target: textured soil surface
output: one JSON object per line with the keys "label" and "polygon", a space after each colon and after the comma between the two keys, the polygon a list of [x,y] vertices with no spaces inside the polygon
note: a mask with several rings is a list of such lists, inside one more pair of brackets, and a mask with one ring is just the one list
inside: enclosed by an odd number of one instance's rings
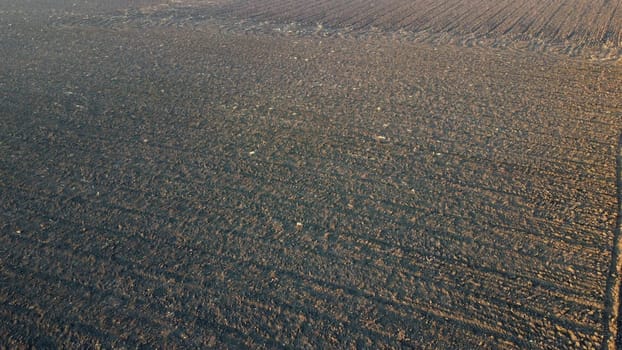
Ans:
{"label": "textured soil surface", "polygon": [[[613,342],[617,312],[616,239],[619,202],[616,184],[616,156],[622,120],[622,70],[616,45],[592,44],[589,58],[580,44],[590,33],[564,44],[536,36],[523,41],[492,32],[490,40],[471,41],[443,26],[425,33],[417,28],[377,27],[370,23],[353,28],[299,11],[312,20],[293,20],[295,11],[258,14],[249,4],[224,1],[188,1],[157,5],[157,1],[88,3],[39,0],[0,4],[0,347],[71,348],[206,348],[338,348],[523,349],[598,348]],[[285,0],[261,0],[262,9],[281,7]],[[399,1],[385,1],[400,13]]]}

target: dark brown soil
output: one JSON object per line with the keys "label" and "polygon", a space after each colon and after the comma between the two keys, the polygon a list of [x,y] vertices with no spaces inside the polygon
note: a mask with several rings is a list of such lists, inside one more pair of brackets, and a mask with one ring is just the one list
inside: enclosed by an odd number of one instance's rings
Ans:
{"label": "dark brown soil", "polygon": [[[144,7],[140,10],[82,7],[77,10],[59,7],[54,18],[42,15],[54,2],[0,6],[0,311],[0,347],[71,348],[95,347],[250,348],[598,348],[613,334],[606,319],[614,317],[612,259],[617,220],[616,157],[622,110],[622,66],[618,63],[573,58],[568,55],[526,49],[440,43],[390,31],[323,29],[313,33],[305,24],[244,22],[217,11],[226,5],[196,2],[194,6]],[[197,13],[220,15],[197,20]]]}

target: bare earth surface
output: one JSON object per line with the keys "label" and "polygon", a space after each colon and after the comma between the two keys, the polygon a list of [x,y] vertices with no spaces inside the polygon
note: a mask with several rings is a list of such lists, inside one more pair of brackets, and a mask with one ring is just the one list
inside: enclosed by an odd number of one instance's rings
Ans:
{"label": "bare earth surface", "polygon": [[[459,14],[462,3],[414,1],[411,6],[450,16],[426,30],[407,20],[406,1],[384,0],[386,18],[354,8],[372,1],[303,2],[278,0],[168,2],[85,2],[0,0],[0,347],[73,348],[91,347],[243,348],[336,348],[525,349],[595,348],[615,344],[618,288],[614,248],[619,232],[616,156],[622,120],[622,66],[619,61],[620,15],[607,22],[600,11],[586,4],[584,14],[597,13],[589,23],[571,15],[558,28],[588,28],[565,42],[547,31],[556,15],[543,10],[529,22],[542,23],[539,33],[510,26],[506,33],[474,28],[474,12]],[[330,3],[370,20],[355,27],[338,11],[322,8]],[[513,18],[530,18],[514,3]],[[603,3],[620,13],[620,0]],[[550,1],[565,8],[580,1]],[[444,22],[461,24],[460,29],[443,28]]]}

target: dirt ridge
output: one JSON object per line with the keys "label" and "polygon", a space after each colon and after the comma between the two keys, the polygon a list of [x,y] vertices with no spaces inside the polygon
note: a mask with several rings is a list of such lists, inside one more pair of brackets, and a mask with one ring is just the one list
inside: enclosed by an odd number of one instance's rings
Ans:
{"label": "dirt ridge", "polygon": [[608,307],[609,309],[607,313],[608,317],[605,324],[606,330],[606,342],[603,347],[609,349],[618,349],[622,344],[622,336],[619,331],[622,324],[622,320],[620,316],[622,310],[621,305],[622,286],[621,282],[622,270],[622,259],[621,255],[622,247],[622,132],[619,137],[616,164],[617,189],[618,205],[618,212],[613,247],[611,273],[608,294],[610,299]]}

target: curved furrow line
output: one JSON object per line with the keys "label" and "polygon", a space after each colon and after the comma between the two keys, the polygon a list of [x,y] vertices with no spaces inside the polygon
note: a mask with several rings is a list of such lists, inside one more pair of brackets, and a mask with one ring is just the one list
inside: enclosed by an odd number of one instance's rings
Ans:
{"label": "curved furrow line", "polygon": [[[478,33],[478,29],[481,25],[476,21],[480,18],[486,18],[485,22],[490,19],[484,16],[495,7],[483,6],[481,3],[471,7],[469,3],[463,2],[463,7],[460,12],[464,14],[463,15],[450,21],[449,25],[461,28],[459,31],[454,31],[458,37],[472,36],[482,36]],[[486,9],[482,11],[482,7]],[[498,5],[496,2],[494,6]]]}
{"label": "curved furrow line", "polygon": [[560,6],[560,10],[555,13],[557,17],[552,17],[549,25],[546,26],[547,30],[546,36],[549,40],[563,42],[569,39],[568,38],[569,32],[565,29],[566,23],[572,15],[573,11],[573,7],[567,2],[563,2]]}
{"label": "curved furrow line", "polygon": [[369,4],[364,0],[349,0],[347,1],[342,1],[335,3],[330,1],[326,1],[331,5],[327,5],[326,10],[323,11],[324,13],[322,17],[317,20],[323,24],[332,28],[343,28],[347,27],[346,20],[344,19],[347,13],[358,13],[361,8],[366,8]]}
{"label": "curved furrow line", "polygon": [[495,20],[498,24],[490,32],[496,35],[501,36],[511,32],[515,23],[517,18],[520,19],[520,12],[524,10],[524,6],[520,3],[516,2],[511,2],[509,6],[505,7],[503,10]]}
{"label": "curved furrow line", "polygon": [[496,6],[496,10],[491,15],[484,23],[487,23],[482,28],[481,34],[485,35],[489,35],[495,31],[496,31],[497,27],[501,25],[504,19],[498,18],[503,15],[505,11],[513,5],[515,5],[515,2],[509,1],[505,1],[505,3],[500,3]]}
{"label": "curved furrow line", "polygon": [[335,11],[329,11],[326,16],[323,20],[323,23],[331,27],[338,28],[350,28],[350,18],[356,16],[360,13],[364,13],[369,7],[376,2],[369,0],[347,0],[349,1],[344,1],[343,5],[335,9]]}
{"label": "curved furrow line", "polygon": [[[499,282],[502,283],[503,290],[512,291],[516,295],[507,295],[504,301],[499,300],[499,305],[510,303],[516,305],[521,309],[520,303],[534,298],[551,297],[556,300],[543,301],[543,305],[555,305],[559,303],[571,305],[578,303],[583,307],[599,309],[601,305],[598,298],[591,300],[581,291],[575,291],[571,288],[563,292],[560,288],[551,294],[550,287],[557,284],[529,277],[511,272],[505,271],[496,267],[483,267],[480,263],[474,264],[458,257],[435,251],[429,247],[421,249],[417,247],[399,244],[398,249],[401,262],[397,271],[403,270],[409,273],[416,273],[419,277],[423,267],[418,264],[422,263],[427,267],[432,267],[430,278],[451,284],[468,285],[476,289],[474,293],[490,288],[494,289],[481,293],[485,295],[498,295]],[[351,240],[356,244],[361,244],[370,248],[361,252],[365,258],[378,247],[382,247],[380,251],[384,254],[388,250],[395,251],[393,244],[374,238],[364,238],[352,233],[343,234],[340,239]],[[585,326],[598,324],[599,317],[597,312],[594,318],[580,318],[570,322],[576,322]],[[434,271],[447,271],[448,275],[434,275]],[[588,291],[593,290],[593,284],[584,289]],[[545,309],[532,309],[536,311],[546,313]],[[465,268],[464,274],[455,269]],[[425,235],[417,240],[425,239]],[[503,276],[500,281],[499,276]]]}
{"label": "curved furrow line", "polygon": [[[494,246],[490,249],[493,249],[494,251]],[[562,280],[564,279],[566,278],[562,278]],[[459,237],[459,236],[458,235],[458,237]],[[529,275],[529,274],[528,273],[528,275]]]}
{"label": "curved furrow line", "polygon": [[400,28],[414,32],[416,27],[414,22],[416,17],[420,17],[425,16],[422,9],[424,8],[428,9],[434,6],[440,6],[439,2],[435,2],[429,1],[426,4],[425,0],[409,2],[408,11],[405,11],[395,20],[398,28]]}
{"label": "curved furrow line", "polygon": [[442,6],[434,7],[430,8],[429,12],[423,15],[428,22],[420,28],[425,31],[430,31],[438,33],[443,33],[443,28],[447,26],[448,21],[445,17],[445,13],[458,12],[460,11],[456,9],[458,9],[463,5],[457,1],[453,3],[448,1],[441,2]]}
{"label": "curved furrow line", "polygon": [[332,22],[328,18],[331,13],[335,15],[341,13],[344,9],[348,9],[352,6],[352,2],[342,1],[336,3],[333,1],[327,0],[315,1],[315,5],[302,9],[296,14],[292,16],[292,20],[296,22],[308,25],[313,25],[320,24],[324,25]]}
{"label": "curved furrow line", "polygon": [[[126,192],[120,199],[119,203],[115,204],[116,201],[109,201],[113,198],[109,198],[112,192],[106,191],[102,188],[103,197],[104,202],[98,203],[103,207],[102,217],[107,217],[108,210],[122,210],[129,214],[136,215],[137,218],[152,217],[153,213],[150,211],[143,211],[144,209],[133,209],[126,206],[133,202],[131,192]],[[439,231],[437,236],[443,241],[452,242],[455,238],[460,240],[455,242],[464,242],[461,244],[471,244],[475,243],[477,244],[474,248],[483,244],[493,251],[500,248],[498,243],[507,241],[507,237],[506,237],[500,241],[493,241],[486,243],[486,240],[477,239],[471,243],[467,243],[470,241],[464,241],[460,234],[450,233],[454,231],[441,232]],[[214,216],[216,212],[221,212],[224,216],[230,209],[241,213],[233,203],[229,206],[222,203],[215,208],[211,207],[212,202],[207,201],[205,204],[205,208],[209,208],[210,215],[206,217]],[[238,188],[219,185],[217,188],[227,189],[231,191],[231,193],[239,193],[245,196],[251,196],[246,199],[251,201],[256,200],[253,193],[242,191]],[[176,200],[172,197],[168,196],[168,200],[163,202],[160,209],[164,208],[165,209],[175,203],[184,202],[188,201],[191,198],[180,197]],[[310,211],[312,207],[318,207],[314,210],[322,211],[322,204],[317,202],[306,202],[303,200],[297,200],[297,204],[304,204]],[[54,198],[65,201],[65,211],[73,206],[66,205],[74,203],[74,199],[66,196],[67,201],[63,200],[64,196],[57,197],[57,194]],[[383,216],[384,216],[388,224],[396,219],[389,213],[385,213],[381,210],[376,213]],[[173,217],[169,217],[165,214],[164,216],[157,216],[155,222],[173,222]],[[158,194],[151,194],[147,203],[152,207],[159,196]],[[438,229],[437,228],[431,227],[425,230],[427,236],[428,235]],[[149,225],[142,224],[142,218],[136,225],[139,227],[149,227]],[[114,190],[114,196],[120,196],[124,191]],[[252,216],[261,216],[261,212],[252,213],[248,212]],[[281,198],[291,198],[292,194],[288,195],[283,194]],[[306,222],[307,227],[313,227],[313,222]],[[203,220],[199,221],[193,221],[192,225],[200,224]],[[199,214],[198,210],[202,211],[203,209],[195,208],[195,215]],[[20,189],[26,193],[30,193],[31,191],[27,189]],[[448,234],[453,237],[451,240],[447,241],[448,237],[445,236]],[[473,226],[467,230],[478,229],[478,226]],[[280,195],[269,195],[274,196],[277,202]],[[353,234],[355,235],[352,237],[358,237],[356,233],[349,232],[348,235]],[[124,225],[130,224],[126,217]],[[80,205],[81,201],[77,201],[74,205]],[[409,226],[406,219],[401,225],[406,224]],[[427,206],[419,209],[425,211],[426,211]],[[459,230],[468,229],[464,227],[455,229]],[[189,229],[190,227],[180,227],[180,229]],[[107,197],[108,205],[103,205],[106,200]],[[318,227],[318,231],[322,231],[322,227]],[[286,218],[281,218],[281,220],[289,221]],[[511,250],[513,246],[508,246],[507,248]],[[532,266],[542,266],[536,263]],[[97,210],[91,212],[94,214],[99,210]],[[548,260],[542,260],[542,263],[546,262]],[[264,197],[262,201],[268,199]],[[362,234],[361,238],[366,237]],[[285,213],[281,213],[280,215],[285,215]],[[526,255],[531,253],[522,253]],[[330,204],[330,201],[325,203]],[[186,226],[186,224],[181,225]]]}
{"label": "curved furrow line", "polygon": [[[433,180],[436,181],[438,180]],[[477,187],[476,186],[476,188],[477,188]]]}
{"label": "curved furrow line", "polygon": [[[442,257],[441,256],[439,264],[440,263],[444,264],[445,259],[446,258]],[[267,243],[266,247],[267,249],[271,249],[272,245],[269,243]],[[142,256],[139,254],[132,254],[132,256]],[[334,257],[332,258],[336,258],[338,257]],[[523,285],[522,283],[521,285]],[[451,284],[451,281],[450,282]]]}
{"label": "curved furrow line", "polygon": [[[457,184],[462,185],[471,181],[469,176],[464,177],[461,171],[456,173],[449,173],[445,174],[441,177],[432,177],[430,181],[437,181],[441,179],[450,179],[451,182]],[[566,194],[560,199],[567,198],[569,201],[572,197],[572,193],[568,192],[568,189],[564,190],[565,187],[561,187],[557,192]],[[462,161],[467,159],[467,162],[480,163],[483,159],[475,159],[465,158],[459,154],[457,155],[452,155],[458,157],[457,159]],[[486,188],[485,183],[480,180],[474,184],[470,184],[470,186],[476,185],[475,189],[476,188]],[[365,167],[365,165],[369,161],[365,160],[371,155],[367,154],[361,160],[363,161],[359,166]],[[314,157],[310,158],[306,157],[306,160],[314,162],[321,161],[321,158]],[[196,153],[182,150],[176,150],[176,152],[180,152],[192,155]],[[504,187],[491,188],[491,190],[499,191]],[[338,162],[346,161],[347,164],[352,163],[346,159],[342,159]],[[100,140],[105,143],[111,140]],[[150,145],[146,148],[151,148],[156,145]],[[272,160],[273,164],[274,162],[278,158],[273,158]],[[168,150],[169,152],[173,149],[163,148]],[[281,158],[285,161],[287,161],[287,158]],[[394,170],[400,172],[402,170],[396,169]],[[526,175],[528,176],[525,181],[532,175]],[[515,167],[515,165],[511,164],[509,166]],[[405,159],[408,164],[408,157]],[[528,193],[523,193],[522,196],[526,195]],[[160,167],[164,164],[160,164],[158,166]],[[519,179],[515,179],[516,181],[520,181]],[[408,145],[403,146],[408,148]],[[122,139],[118,141],[123,142]],[[128,145],[132,144],[131,141]],[[518,175],[519,174],[514,174],[514,176]],[[174,158],[169,158],[172,160]],[[340,140],[339,142],[344,140]],[[339,140],[339,138],[336,139]],[[334,160],[337,161],[337,159]]]}
{"label": "curved furrow line", "polygon": [[439,8],[445,6],[445,2],[433,1],[430,0],[429,3],[423,3],[417,8],[415,8],[411,15],[403,19],[402,20],[405,29],[415,32],[425,31],[428,29],[429,23],[433,17],[432,13],[434,13]]}
{"label": "curved furrow line", "polygon": [[[481,181],[481,177],[477,178],[480,180],[475,183],[470,183],[470,175],[466,175],[459,172],[455,173],[450,171],[439,177],[436,175],[430,178],[431,181],[437,181],[442,179],[446,179],[461,186],[467,184],[477,189],[478,188],[486,189],[486,183]],[[362,149],[363,152],[361,156],[357,156],[361,160],[356,160],[357,157],[355,153],[350,152],[348,158],[335,158],[335,161],[341,162],[345,162],[345,164],[350,164],[350,166],[362,167],[364,168],[368,166],[370,154]],[[462,162],[466,161],[475,164],[481,164],[481,162],[486,161],[486,158],[479,158],[470,156],[466,157],[458,153],[453,152],[445,153],[445,154],[453,157]],[[560,187],[558,192],[563,195],[555,197],[559,200],[572,200],[572,194],[575,192],[569,192],[567,186],[563,185],[563,182],[559,182]],[[148,149],[152,149],[154,147],[159,147],[156,145],[147,145],[135,144],[130,141],[122,140],[112,141],[102,137],[101,142],[106,143],[114,144],[129,142],[128,145],[139,145]],[[522,174],[527,168],[513,175],[515,181],[523,181],[528,182],[533,171],[533,167],[530,167],[528,173],[525,173],[525,179],[515,178],[518,175]],[[169,149],[165,147],[164,150],[169,150],[164,155],[171,151],[180,152],[195,156],[198,154],[194,151],[189,151],[181,149]],[[281,159],[281,161],[288,162],[288,158],[279,157],[275,158],[273,154],[268,162],[271,164],[278,164],[277,159]],[[310,158],[305,156],[306,162],[321,162],[323,158],[314,157]],[[498,191],[502,189],[502,187],[494,187],[489,190]],[[399,174],[400,170],[396,168],[393,171],[395,175]],[[399,163],[402,164],[407,164],[409,160],[405,159]],[[517,195],[522,196],[526,195],[526,193],[520,194],[514,192],[513,196]],[[513,168],[517,166],[514,164],[507,165]],[[538,188],[538,184],[534,184],[535,187],[531,190]],[[166,163],[165,162],[156,166],[160,167]],[[86,151],[89,148],[85,146],[84,150]],[[554,173],[551,175],[558,176],[558,174]],[[280,143],[284,141],[281,137]],[[294,141],[295,137],[289,140]],[[81,142],[77,141],[75,142],[79,144]],[[404,147],[409,147],[408,145],[404,145]],[[75,149],[75,145],[71,147]],[[205,154],[201,157],[204,158]],[[352,156],[356,156],[353,159]],[[164,167],[165,170],[168,167]],[[545,188],[546,186],[541,187]]]}
{"label": "curved furrow line", "polygon": [[396,22],[396,16],[403,13],[408,9],[411,8],[412,4],[407,2],[403,2],[398,0],[399,1],[393,1],[391,7],[386,7],[384,13],[373,15],[374,20],[373,25],[387,31],[398,31],[402,29]]}
{"label": "curved furrow line", "polygon": [[[237,6],[233,9],[229,11],[228,15],[233,15],[237,18],[255,18],[262,15],[267,15],[274,14],[276,11],[278,14],[278,9],[283,6],[283,1],[261,0],[256,1],[250,1],[240,2],[241,6]],[[298,1],[299,3],[303,3],[303,1]]]}
{"label": "curved furrow line", "polygon": [[[104,137],[96,137],[100,143],[109,144],[127,143],[128,147],[133,147],[137,145],[142,148],[149,149],[153,149],[153,147],[160,148],[169,152],[173,151],[178,152],[192,156],[196,156],[196,150],[188,150],[166,147],[160,144],[148,144],[146,145],[138,143],[138,144],[132,142],[124,139],[115,141],[116,140],[109,140]],[[465,161],[475,164],[484,161],[490,161],[498,163],[498,160],[491,159],[471,156],[446,150],[441,150],[447,155],[454,157],[457,157],[456,160]],[[325,139],[330,144],[343,144],[347,142],[347,138],[344,139],[342,135],[337,135],[333,137]],[[374,154],[370,153],[364,149],[360,149],[360,151],[364,156],[359,160],[360,166],[365,167],[367,162],[366,159]],[[547,173],[532,167],[526,168],[523,167],[523,170],[518,174],[525,173],[528,177],[532,177],[533,170],[540,172],[540,176]],[[564,187],[559,188],[558,192],[563,193],[568,196],[573,195],[568,190],[566,185],[563,184],[566,183],[562,181],[558,183]],[[459,172],[451,176],[445,174],[442,178],[451,177],[454,181],[461,178],[461,173]],[[307,161],[316,162],[321,161],[321,157],[313,156],[310,158],[306,156]],[[278,142],[286,142],[289,140],[295,143],[295,135],[290,137],[282,138]],[[397,144],[401,146],[399,147],[409,149],[413,146],[409,144]],[[512,168],[518,166],[515,162],[511,162],[506,165]],[[397,159],[404,159],[408,164],[410,156],[404,158],[399,155]],[[417,157],[422,157],[421,151],[419,151],[411,156]],[[92,135],[84,134],[81,138],[92,138]],[[351,138],[353,142],[361,138],[357,136]],[[599,188],[603,185],[596,183],[594,188]],[[465,177],[460,181],[469,181],[469,177]],[[560,176],[555,171],[549,175]],[[434,152],[439,151],[438,147],[435,147]],[[82,144],[78,139],[75,143],[78,144]],[[85,152],[88,148],[85,144],[84,148]],[[336,160],[334,161],[344,161],[344,159]],[[479,180],[480,186],[484,184]],[[345,159],[346,163],[351,163],[346,159]],[[383,149],[377,149],[377,151],[381,151]],[[285,157],[284,161],[288,161]],[[525,181],[529,180],[525,177]],[[355,153],[351,154],[355,156]],[[379,156],[383,156],[380,153]],[[170,158],[171,161],[174,158]],[[400,171],[398,168],[396,171]],[[589,180],[590,182],[595,180]],[[497,188],[501,190],[501,187]]]}
{"label": "curved furrow line", "polygon": [[[515,49],[525,46],[508,44],[520,40],[530,42],[527,48],[544,52],[563,52],[575,56],[597,55],[616,56],[615,50],[608,53],[603,52],[619,46],[619,38],[622,34],[618,27],[619,3],[602,2],[596,5],[583,2],[562,2],[530,3],[527,7],[511,1],[491,3],[484,1],[467,4],[461,1],[449,1],[435,2],[423,1],[407,2],[400,0],[392,0],[383,5],[362,0],[332,2],[326,1],[305,2],[300,0],[267,0],[258,2],[235,2],[227,5],[211,6],[205,12],[208,16],[246,18],[261,20],[287,22],[294,21],[311,25],[319,22],[335,28],[351,27],[362,32],[371,26],[391,31],[404,29],[422,35],[429,31],[428,41],[458,42],[468,46],[477,43],[486,47],[492,44],[486,41],[495,38],[494,46],[507,47]],[[80,23],[110,27],[130,21],[144,22],[143,25],[183,25],[184,20],[172,15],[158,20],[157,15],[182,11],[188,16],[204,7],[171,7],[133,16],[128,14],[114,18],[86,19],[68,21],[75,24]],[[447,38],[442,36],[443,32],[452,33],[455,37]],[[535,37],[544,43],[534,42]],[[145,19],[154,17],[155,21]]]}
{"label": "curved furrow line", "polygon": [[385,6],[374,1],[369,1],[365,3],[361,3],[361,6],[355,10],[348,10],[342,15],[336,18],[337,22],[336,25],[364,32],[362,31],[371,27],[371,23],[375,21],[374,13],[383,11]]}
{"label": "curved furrow line", "polygon": [[[277,19],[283,22],[310,23],[313,18],[317,18],[318,14],[324,11],[324,7],[328,7],[328,11],[331,11],[334,7],[339,5],[329,1],[298,1],[292,0],[285,3],[280,3],[280,6],[273,9],[269,9],[262,14],[258,14],[257,16],[251,16],[251,18],[255,18],[269,20]],[[318,11],[319,7],[323,10]]]}
{"label": "curved furrow line", "polygon": [[576,49],[573,55],[578,56],[583,48],[591,44],[589,38],[590,33],[588,31],[584,26],[582,22],[586,19],[592,21],[591,26],[597,26],[597,18],[593,18],[591,15],[593,4],[585,3],[582,2],[574,7],[574,11],[570,17],[566,22],[568,25],[568,32],[572,34],[567,38],[576,43],[573,45]]}
{"label": "curved furrow line", "polygon": [[473,6],[471,11],[464,11],[467,15],[460,24],[462,31],[467,34],[473,34],[479,36],[482,34],[480,28],[486,24],[489,19],[489,13],[494,10],[498,3],[497,1],[491,5],[490,1],[486,0],[480,0]]}
{"label": "curved furrow line", "polygon": [[398,31],[403,30],[403,26],[399,25],[399,17],[410,13],[415,4],[411,2],[404,2],[396,1],[396,4],[388,11],[380,17],[375,19],[379,22],[379,26],[387,30]]}
{"label": "curved furrow line", "polygon": [[[447,269],[442,267],[446,262],[446,257],[439,257],[438,267],[432,270],[432,274],[436,269],[436,271],[447,270]],[[513,288],[525,287],[525,284],[522,282],[517,282],[517,285],[513,286],[509,284],[508,288],[512,288],[513,291],[515,289]],[[427,263],[426,266],[431,266],[429,265],[430,261],[429,260],[425,260],[430,256],[426,254],[425,256],[420,256],[419,259],[420,261],[428,261],[428,265]],[[272,249],[270,248],[270,244],[266,244],[266,249]],[[361,271],[361,276],[365,274],[367,272]],[[348,238],[353,237],[350,235],[343,236]],[[529,291],[533,289],[527,288],[524,290]],[[493,278],[492,280],[494,285],[494,281],[499,281]],[[366,256],[371,252],[368,252],[363,255]],[[362,242],[368,242],[365,238]],[[505,301],[500,304],[505,305]],[[384,272],[380,271],[378,272],[381,274]],[[338,256],[344,255],[342,254],[338,254]],[[451,279],[448,283],[452,283]],[[593,324],[593,321],[588,322]],[[417,271],[422,271],[418,269],[417,267]],[[287,264],[288,266],[292,264]],[[459,274],[454,274],[457,275],[461,275]],[[562,297],[566,297],[565,295]],[[592,305],[594,304],[590,304],[588,305]],[[578,322],[582,322],[584,321],[580,321]],[[452,266],[454,266],[453,263]],[[475,279],[478,280],[480,279]]]}
{"label": "curved furrow line", "polygon": [[558,3],[554,1],[549,1],[547,6],[542,11],[537,13],[537,15],[534,15],[534,20],[531,27],[531,31],[534,35],[534,37],[544,40],[547,38],[544,33],[545,30],[551,21],[556,17],[558,12],[562,9],[564,3]]}

